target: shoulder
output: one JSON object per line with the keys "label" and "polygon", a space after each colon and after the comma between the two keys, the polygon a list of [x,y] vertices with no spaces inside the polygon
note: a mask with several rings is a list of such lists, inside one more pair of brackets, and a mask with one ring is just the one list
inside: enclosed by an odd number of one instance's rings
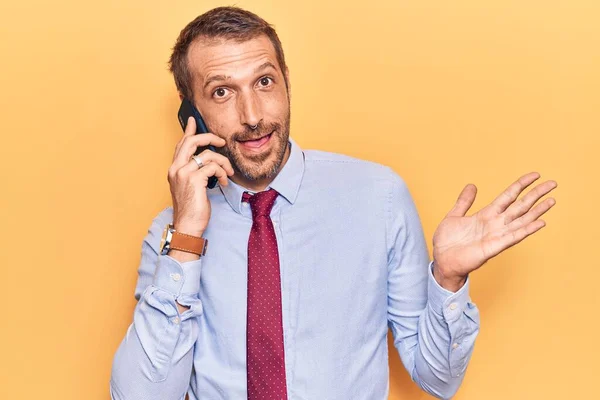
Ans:
{"label": "shoulder", "polygon": [[390,167],[380,163],[351,156],[340,153],[309,149],[303,151],[305,156],[305,167],[308,172],[316,173],[322,176],[340,179],[351,179],[355,181],[364,180],[372,182],[378,182],[388,187],[404,185],[404,181],[401,176]]}

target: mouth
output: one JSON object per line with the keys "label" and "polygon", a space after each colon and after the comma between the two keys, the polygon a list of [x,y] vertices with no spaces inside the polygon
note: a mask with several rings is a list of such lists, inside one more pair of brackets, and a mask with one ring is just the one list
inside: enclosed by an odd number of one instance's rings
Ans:
{"label": "mouth", "polygon": [[253,151],[258,150],[262,148],[268,143],[270,142],[270,138],[271,138],[274,131],[272,132],[259,138],[250,140],[243,140],[245,141],[238,140],[238,141],[242,146],[244,149],[253,150]]}

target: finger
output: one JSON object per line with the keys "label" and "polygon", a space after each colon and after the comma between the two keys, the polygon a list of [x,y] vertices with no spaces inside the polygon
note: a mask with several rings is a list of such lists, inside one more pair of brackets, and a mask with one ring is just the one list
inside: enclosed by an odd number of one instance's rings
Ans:
{"label": "finger", "polygon": [[210,162],[215,162],[221,166],[226,171],[228,176],[234,175],[234,170],[229,159],[221,154],[215,152],[209,149],[207,149],[200,153],[199,156],[203,163],[203,164],[207,164]]}
{"label": "finger", "polygon": [[554,181],[546,181],[530,191],[522,198],[510,205],[505,212],[505,225],[527,213],[536,202],[542,197],[557,187],[557,183]]}
{"label": "finger", "polygon": [[189,161],[191,156],[195,153],[198,147],[213,145],[219,147],[225,145],[226,141],[220,137],[211,133],[204,133],[197,135],[184,137],[183,141],[174,158],[173,164],[176,169],[179,169]]}
{"label": "finger", "polygon": [[546,225],[545,221],[541,220],[536,220],[520,228],[513,231],[510,231],[499,239],[502,251],[508,248],[517,244],[527,237],[538,231]]}
{"label": "finger", "polygon": [[216,176],[220,185],[227,186],[228,182],[227,172],[218,164],[214,162],[212,162],[205,166],[204,166],[191,174],[190,179],[194,181],[200,181],[203,186],[207,186],[208,180],[211,176]]}
{"label": "finger", "polygon": [[226,143],[225,139],[212,133],[204,133],[196,135],[184,139],[184,143],[190,143],[191,147],[195,145],[197,147],[206,145],[210,143],[218,147],[223,147]]}
{"label": "finger", "polygon": [[494,257],[509,248],[520,242],[527,237],[541,229],[547,224],[542,220],[536,220],[527,225],[512,231],[508,231],[503,235],[492,240],[486,245],[484,250],[486,260]]}
{"label": "finger", "polygon": [[187,121],[186,127],[184,131],[184,135],[176,145],[175,151],[174,154],[173,159],[174,161],[176,157],[182,144],[184,141],[185,137],[189,137],[194,135],[196,131],[196,123],[194,117],[190,116]]}
{"label": "finger", "polygon": [[200,147],[211,145],[218,147],[223,147],[227,142],[222,138],[212,133],[204,133],[189,137],[185,137],[182,141],[182,145],[181,148],[188,152],[190,156],[195,153],[197,148]]}
{"label": "finger", "polygon": [[547,198],[542,202],[538,204],[532,209],[528,212],[520,217],[512,221],[507,227],[511,231],[516,230],[522,227],[527,225],[536,220],[552,208],[556,204],[556,200],[553,198]]}
{"label": "finger", "polygon": [[202,162],[202,167],[199,167],[197,162],[191,158],[187,164],[182,167],[183,171],[182,172],[192,173],[193,171],[206,166],[210,163],[216,163],[220,166],[225,170],[227,175],[230,176],[234,174],[234,171],[229,160],[224,156],[220,154],[214,152],[210,150],[205,150],[197,156]]}
{"label": "finger", "polygon": [[517,181],[512,184],[494,200],[491,204],[492,207],[496,212],[501,213],[505,211],[509,205],[513,203],[521,192],[530,185],[541,176],[536,172],[532,172],[527,174],[520,177]]}
{"label": "finger", "polygon": [[197,162],[194,159],[190,158],[187,163],[182,166],[177,165],[174,163],[170,166],[168,174],[169,177],[173,177],[177,174],[183,176],[187,176],[198,169],[203,167],[205,163],[203,158],[201,158],[202,166],[199,166]]}
{"label": "finger", "polygon": [[475,199],[477,191],[477,187],[473,184],[468,184],[463,189],[460,194],[454,206],[450,212],[445,216],[450,217],[464,217],[465,215],[472,205]]}
{"label": "finger", "polygon": [[195,135],[196,131],[196,122],[194,118],[195,117],[189,116],[188,119],[186,127],[184,131],[184,136],[188,136],[189,137]]}

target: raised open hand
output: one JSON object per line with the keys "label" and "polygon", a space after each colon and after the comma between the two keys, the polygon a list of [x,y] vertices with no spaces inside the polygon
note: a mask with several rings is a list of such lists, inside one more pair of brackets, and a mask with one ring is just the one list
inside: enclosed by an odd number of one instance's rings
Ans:
{"label": "raised open hand", "polygon": [[479,268],[488,260],[508,248],[516,244],[545,226],[545,221],[538,218],[549,210],[557,202],[552,198],[548,198],[533,207],[539,199],[557,187],[557,183],[551,180],[539,184],[521,198],[516,200],[520,193],[541,176],[536,172],[531,172],[521,177],[504,191],[490,204],[471,216],[464,216],[474,202],[477,190],[475,185],[469,184],[461,192],[455,205],[436,229],[433,238],[433,252],[434,264],[439,274],[449,280],[459,281],[464,279],[469,273]]}

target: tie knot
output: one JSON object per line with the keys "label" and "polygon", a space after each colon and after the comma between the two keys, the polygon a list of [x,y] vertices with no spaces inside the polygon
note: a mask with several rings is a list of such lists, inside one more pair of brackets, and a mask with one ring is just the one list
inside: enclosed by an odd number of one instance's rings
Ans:
{"label": "tie knot", "polygon": [[243,201],[249,201],[254,219],[259,216],[270,216],[271,210],[278,195],[278,192],[273,189],[269,189],[269,190],[256,193],[253,195],[251,195],[246,192],[243,193]]}

